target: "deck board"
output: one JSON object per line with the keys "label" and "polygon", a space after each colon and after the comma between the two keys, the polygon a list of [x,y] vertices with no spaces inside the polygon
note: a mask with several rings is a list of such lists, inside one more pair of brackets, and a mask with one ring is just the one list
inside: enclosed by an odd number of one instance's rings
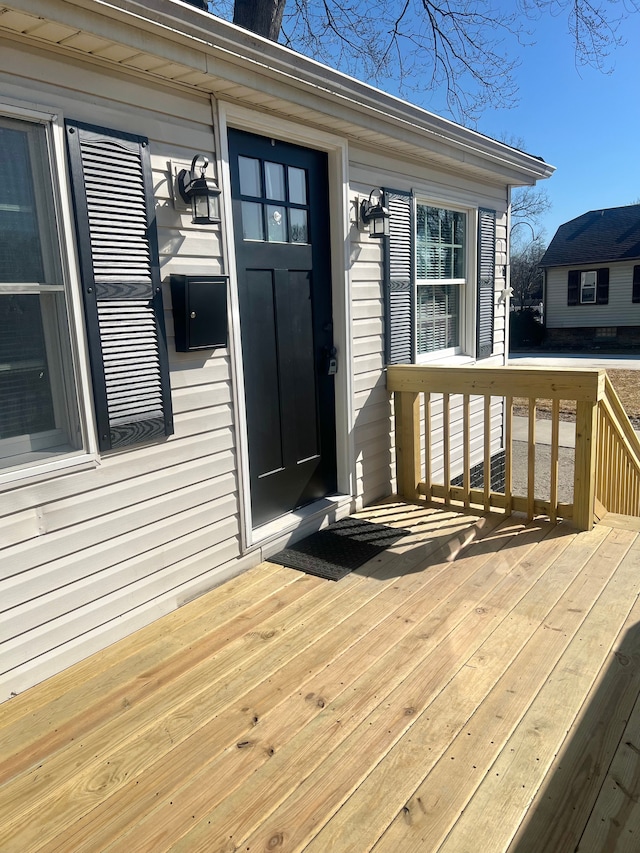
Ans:
{"label": "deck board", "polygon": [[[640,755],[639,533],[621,523],[578,534],[567,525],[517,517],[464,515],[414,504],[388,503],[362,512],[361,517],[410,529],[412,534],[337,584],[266,563],[190,603],[164,619],[0,707],[0,849],[4,851],[256,851],[305,851],[460,853],[471,850],[560,853],[637,850]],[[551,830],[570,809],[564,832]]]}

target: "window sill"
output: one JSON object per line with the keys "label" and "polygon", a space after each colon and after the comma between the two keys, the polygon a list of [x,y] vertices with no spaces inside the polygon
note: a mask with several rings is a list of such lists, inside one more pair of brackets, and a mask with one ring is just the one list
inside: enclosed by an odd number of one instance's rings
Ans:
{"label": "window sill", "polygon": [[79,455],[77,451],[70,451],[66,448],[60,448],[56,456],[55,449],[36,453],[27,453],[22,456],[13,458],[11,468],[0,470],[0,491],[6,491],[14,487],[43,481],[60,475],[72,473],[97,467],[98,461],[96,456],[84,453]]}
{"label": "window sill", "polygon": [[438,352],[428,355],[418,356],[416,363],[419,365],[430,366],[434,365],[459,366],[469,366],[476,363],[476,358],[463,354],[454,354],[438,356]]}

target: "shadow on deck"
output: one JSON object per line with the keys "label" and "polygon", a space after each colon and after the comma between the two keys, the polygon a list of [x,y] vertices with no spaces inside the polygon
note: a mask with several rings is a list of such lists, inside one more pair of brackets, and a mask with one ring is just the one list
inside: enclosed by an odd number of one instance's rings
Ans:
{"label": "shadow on deck", "polygon": [[489,853],[638,851],[640,715],[636,707],[639,690],[640,546],[639,531],[603,523],[583,534],[566,524],[494,515],[472,516],[419,505],[389,502],[362,512],[359,516],[412,530],[410,535],[337,584],[265,563],[0,707],[0,850],[5,851],[294,851]]}

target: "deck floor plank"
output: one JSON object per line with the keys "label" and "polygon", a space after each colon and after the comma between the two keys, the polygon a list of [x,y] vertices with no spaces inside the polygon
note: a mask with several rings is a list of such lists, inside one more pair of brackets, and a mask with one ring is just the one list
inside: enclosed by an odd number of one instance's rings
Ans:
{"label": "deck floor plank", "polygon": [[[511,549],[522,560],[549,529],[538,527],[526,531],[515,538],[522,541],[518,547],[511,541],[487,561],[481,578],[474,576],[471,588],[479,581],[479,588],[470,601],[468,588],[463,586],[411,630],[392,650],[393,667],[387,655],[379,659],[354,682],[346,693],[342,693],[282,749],[276,751],[267,773],[254,773],[238,792],[202,818],[199,824],[174,846],[176,850],[205,850],[223,848],[225,838],[244,848],[259,849],[300,831],[303,813],[317,815],[319,806],[326,804],[319,793],[312,804],[303,797],[308,787],[303,783],[319,767],[319,776],[331,796],[334,784],[350,785],[361,770],[360,760],[367,762],[389,748],[409,727],[413,719],[451,678],[453,665],[450,652],[450,636],[455,629],[456,656],[471,655],[491,631],[500,613],[500,603],[485,603],[493,588],[502,584],[515,557],[500,559],[500,555]],[[282,805],[290,822],[283,828],[270,817],[267,830],[261,830],[261,815],[269,814]],[[255,832],[260,833],[257,848],[247,840]],[[215,845],[211,849],[211,826],[215,826]],[[295,803],[286,802],[293,794]]]}
{"label": "deck floor plank", "polygon": [[[559,560],[574,540],[569,536],[548,536],[535,550],[535,563],[528,567],[526,559],[513,571],[526,574],[532,584],[518,603],[508,592],[515,605],[497,629],[457,674],[427,710],[414,724],[408,737],[401,740],[378,764],[339,811],[308,846],[309,853],[331,850],[370,849],[391,823],[391,828],[381,849],[405,850],[405,829],[419,831],[422,819],[431,821],[436,818],[425,804],[429,799],[418,788],[431,769],[437,764],[456,729],[465,733],[461,736],[464,744],[469,717],[475,712],[476,702],[474,696],[492,688],[495,682],[494,669],[504,665],[503,652],[506,644],[509,654],[516,655],[520,646],[540,624],[540,618],[571,582],[573,575]],[[465,777],[469,771],[455,752],[455,765],[443,763],[445,799],[450,804],[455,783],[453,777],[459,769]],[[479,726],[474,722],[474,733],[477,738]],[[365,825],[367,836],[362,838]]]}
{"label": "deck floor plank", "polygon": [[[508,849],[508,853],[537,853],[541,850],[593,851],[607,848],[600,836],[600,812],[606,807],[605,778],[616,774],[616,769],[608,770],[619,747],[624,752],[630,743],[634,763],[638,754],[633,752],[633,744],[640,744],[640,599],[636,599],[620,636],[570,731],[550,774],[544,781]],[[604,796],[585,831],[585,828],[601,791]],[[579,847],[582,835],[589,840]],[[598,829],[591,839],[593,826]]]}
{"label": "deck floor plank", "polygon": [[[115,701],[121,700],[122,685],[128,686],[141,670],[149,669],[163,662],[173,653],[180,653],[185,647],[233,619],[251,603],[257,603],[275,594],[280,589],[296,580],[295,575],[280,566],[269,564],[251,570],[196,600],[141,629],[124,641],[113,645],[50,679],[29,695],[38,696],[33,708],[25,708],[25,696],[17,698],[21,701],[9,702],[0,717],[0,762],[6,761],[11,755],[73,720],[73,736],[77,737],[84,722],[91,726],[98,724],[98,717],[89,718],[90,698],[107,718],[111,712],[109,700],[113,690]],[[79,707],[83,708],[79,716],[73,719],[73,711]],[[24,727],[24,716],[29,714],[29,727]],[[213,599],[216,603],[214,611],[209,604]]]}
{"label": "deck floor plank", "polygon": [[[280,756],[288,741],[304,724],[320,713],[332,697],[344,692],[362,672],[379,661],[422,621],[443,598],[459,593],[459,578],[453,578],[447,570],[451,564],[446,563],[430,565],[427,573],[410,573],[390,580],[382,587],[383,593],[354,613],[354,618],[334,627],[330,636],[331,641],[343,629],[343,646],[332,650],[326,637],[313,651],[318,665],[315,673],[307,657],[294,658],[284,674],[297,689],[292,690],[287,702],[270,717],[263,697],[246,695],[239,700],[244,710],[230,750],[208,761],[200,774],[193,775],[193,762],[187,762],[192,777],[184,790],[176,790],[175,757],[172,752],[169,775],[172,785],[165,800],[155,801],[157,777],[153,772],[145,782],[154,807],[142,822],[130,821],[135,828],[126,841],[136,849],[154,849],[165,840],[166,805],[171,805],[170,823],[174,832],[181,813],[189,825],[193,821],[192,813],[195,807],[212,807],[216,800],[226,798],[252,772],[270,759],[273,750]],[[511,537],[522,529],[522,524],[508,519],[499,530],[489,529],[490,543],[479,541],[470,548],[459,571],[470,573],[491,560],[497,540],[506,545]],[[99,826],[110,803],[90,816],[92,838],[105,845],[106,838]],[[276,678],[270,678],[265,691],[284,699],[282,686]],[[251,748],[240,751],[233,748],[237,741],[251,743]],[[248,723],[248,710],[261,721],[255,728]],[[454,614],[460,603],[452,602],[449,607]],[[214,731],[210,735],[219,741],[221,733]],[[202,745],[202,736],[208,734],[201,729],[198,744]],[[74,849],[78,849],[79,838],[74,836]],[[120,815],[121,804],[113,802]],[[136,787],[136,800],[142,793]]]}
{"label": "deck floor plank", "polygon": [[[467,515],[419,504],[390,501],[357,514],[362,518],[410,529],[412,533],[338,585],[265,563],[0,707],[0,738],[5,774],[0,785],[0,849],[5,853],[101,853],[105,851],[251,853],[265,850],[346,853],[469,853],[573,853],[579,838],[581,853],[636,853],[640,831],[640,560],[640,533],[620,522],[578,534],[569,525],[488,514]],[[550,826],[570,810],[565,832]]]}
{"label": "deck floor plank", "polygon": [[[612,530],[604,547],[599,550],[593,570],[617,559],[620,567],[589,610],[580,628],[527,711],[442,846],[438,848],[439,853],[455,853],[473,844],[473,839],[481,835],[488,849],[499,851],[506,850],[553,761],[611,649],[611,637],[617,637],[627,618],[633,602],[629,598],[629,585],[637,581],[637,551],[630,560],[623,560],[635,537],[625,530]],[[584,600],[576,598],[575,608],[584,608]],[[612,546],[621,552],[617,558]]]}

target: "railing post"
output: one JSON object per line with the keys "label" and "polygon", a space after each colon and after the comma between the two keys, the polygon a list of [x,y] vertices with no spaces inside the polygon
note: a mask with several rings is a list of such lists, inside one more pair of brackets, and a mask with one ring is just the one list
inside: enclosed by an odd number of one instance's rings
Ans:
{"label": "railing post", "polygon": [[395,392],[396,452],[397,488],[398,494],[407,500],[415,500],[419,495],[418,487],[421,480],[420,430],[420,396],[418,392],[405,392]]}
{"label": "railing post", "polygon": [[576,416],[576,438],[575,457],[573,521],[576,527],[581,530],[591,530],[594,523],[596,468],[596,457],[598,414],[598,403],[589,401],[578,401]]}

